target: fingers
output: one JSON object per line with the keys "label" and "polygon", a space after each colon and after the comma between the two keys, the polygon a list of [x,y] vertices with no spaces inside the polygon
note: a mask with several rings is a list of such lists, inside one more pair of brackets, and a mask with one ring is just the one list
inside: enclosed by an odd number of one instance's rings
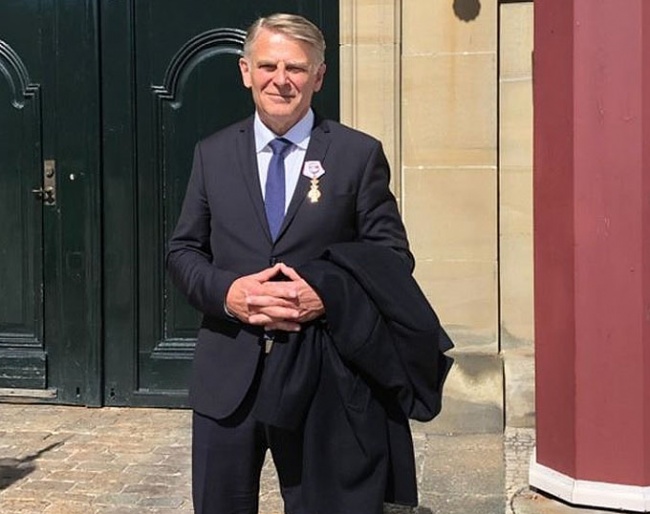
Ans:
{"label": "fingers", "polygon": [[262,283],[258,294],[261,296],[271,296],[277,298],[295,302],[299,295],[299,289],[294,282],[280,281],[270,281],[263,284]]}
{"label": "fingers", "polygon": [[[249,322],[252,324],[264,324],[268,323],[268,318],[274,321],[283,320],[293,321],[299,316],[299,312],[297,302],[277,295],[247,295],[246,300],[247,309],[249,313]],[[254,316],[260,314],[264,316],[263,318],[258,318]]]}
{"label": "fingers", "polygon": [[270,280],[280,272],[281,266],[280,262],[271,267],[263,270],[257,273],[250,275],[250,277],[255,278],[259,282],[266,282]]}
{"label": "fingers", "polygon": [[[253,274],[241,277],[233,282],[226,296],[226,306],[230,314],[234,315],[244,322],[254,325],[263,326],[270,330],[279,330],[296,331],[300,330],[300,324],[310,321],[324,314],[324,308],[321,300],[316,292],[300,276],[294,269],[282,263]],[[290,280],[286,281],[275,281],[271,280],[280,273],[284,275]]]}
{"label": "fingers", "polygon": [[241,277],[233,282],[226,295],[225,302],[228,312],[242,321],[246,322],[248,314],[248,310],[246,302],[246,295],[247,297],[246,288],[247,290],[246,282],[248,277]]}
{"label": "fingers", "polygon": [[283,263],[279,263],[280,269],[279,267],[279,271],[285,275],[288,278],[292,280],[297,281],[302,280],[302,277],[292,268]]}
{"label": "fingers", "polygon": [[295,320],[299,317],[300,313],[295,303],[281,298],[263,295],[248,296],[246,300],[249,312],[248,323],[255,325],[261,325],[268,329],[292,330],[299,330],[300,326]]}
{"label": "fingers", "polygon": [[225,302],[228,312],[246,323],[249,314],[248,297],[252,295],[262,294],[264,285],[280,272],[280,267],[278,263],[276,265],[253,274],[240,277],[232,283],[226,295]]}
{"label": "fingers", "polygon": [[267,330],[279,330],[297,332],[301,330],[301,324],[291,319],[297,317],[297,312],[294,310],[283,310],[280,308],[269,308],[251,315],[248,317],[248,323],[252,325],[263,326]]}
{"label": "fingers", "polygon": [[247,295],[245,300],[249,309],[254,310],[258,310],[261,308],[272,307],[296,308],[296,301],[279,295],[267,294],[263,294],[259,295]]}

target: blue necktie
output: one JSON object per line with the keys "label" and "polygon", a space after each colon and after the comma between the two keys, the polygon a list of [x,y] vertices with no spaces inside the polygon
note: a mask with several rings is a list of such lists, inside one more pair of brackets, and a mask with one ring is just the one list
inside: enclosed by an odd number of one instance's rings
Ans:
{"label": "blue necktie", "polygon": [[271,234],[273,241],[277,238],[285,213],[285,171],[284,158],[292,146],[291,142],[283,138],[276,138],[269,143],[273,153],[269,166],[268,171],[265,188],[265,210]]}

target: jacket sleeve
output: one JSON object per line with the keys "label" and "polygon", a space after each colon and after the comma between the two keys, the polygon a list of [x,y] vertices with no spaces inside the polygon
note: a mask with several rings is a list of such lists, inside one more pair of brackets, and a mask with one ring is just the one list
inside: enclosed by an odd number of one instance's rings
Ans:
{"label": "jacket sleeve", "polygon": [[368,242],[381,244],[389,247],[396,252],[412,272],[415,264],[414,258],[410,251],[405,228],[399,213],[396,200],[389,187],[390,179],[390,168],[382,147],[381,143],[377,142],[371,152],[363,173],[357,197],[357,222],[360,242]]}
{"label": "jacket sleeve", "polygon": [[200,142],[195,148],[192,170],[178,223],[169,242],[166,258],[166,266],[172,281],[187,298],[190,304],[206,315],[232,320],[225,310],[225,296],[233,281],[239,277],[237,273],[219,268],[213,264],[210,240],[211,213],[205,189],[204,170]]}

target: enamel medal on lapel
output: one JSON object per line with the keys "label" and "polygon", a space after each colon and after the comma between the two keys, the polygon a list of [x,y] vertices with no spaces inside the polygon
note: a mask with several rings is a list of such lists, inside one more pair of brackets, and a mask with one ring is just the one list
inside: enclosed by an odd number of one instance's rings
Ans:
{"label": "enamel medal on lapel", "polygon": [[302,174],[310,179],[311,182],[309,191],[307,195],[311,203],[317,203],[321,196],[321,192],[319,189],[319,178],[326,172],[319,161],[305,161]]}

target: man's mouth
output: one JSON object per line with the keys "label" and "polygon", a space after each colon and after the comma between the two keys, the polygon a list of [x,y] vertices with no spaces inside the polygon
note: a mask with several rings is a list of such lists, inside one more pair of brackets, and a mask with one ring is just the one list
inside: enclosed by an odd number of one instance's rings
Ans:
{"label": "man's mouth", "polygon": [[294,97],[295,99],[295,95],[288,95],[276,94],[270,93],[272,94],[267,95],[276,100],[287,101],[291,101]]}

